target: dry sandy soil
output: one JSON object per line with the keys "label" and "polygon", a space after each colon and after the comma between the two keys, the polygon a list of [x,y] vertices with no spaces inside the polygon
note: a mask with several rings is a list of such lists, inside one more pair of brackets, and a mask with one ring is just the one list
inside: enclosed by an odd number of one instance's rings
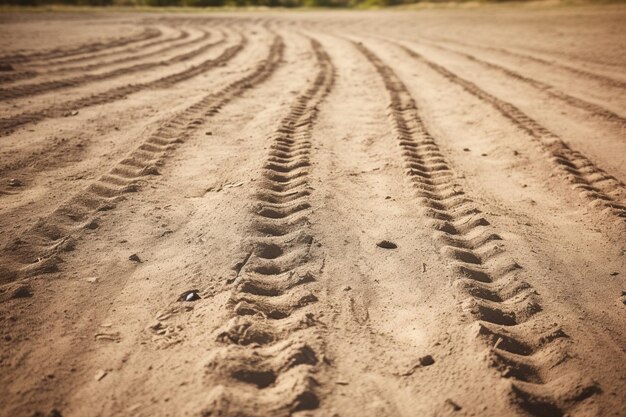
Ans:
{"label": "dry sandy soil", "polygon": [[36,416],[626,416],[626,64],[626,6],[562,8],[504,7],[416,11],[201,14],[5,14],[0,16],[0,142],[0,416]]}

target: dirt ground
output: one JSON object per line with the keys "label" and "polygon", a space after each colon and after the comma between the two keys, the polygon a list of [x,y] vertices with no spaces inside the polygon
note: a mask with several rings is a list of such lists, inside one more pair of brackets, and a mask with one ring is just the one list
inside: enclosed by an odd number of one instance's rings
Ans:
{"label": "dirt ground", "polygon": [[4,13],[0,20],[0,416],[134,416],[543,416],[626,416],[626,5],[595,7],[534,7],[504,6],[407,11],[208,13]]}

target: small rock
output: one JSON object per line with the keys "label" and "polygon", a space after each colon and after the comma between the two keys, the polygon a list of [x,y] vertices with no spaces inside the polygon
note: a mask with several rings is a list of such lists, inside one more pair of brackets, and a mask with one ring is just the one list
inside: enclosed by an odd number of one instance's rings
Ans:
{"label": "small rock", "polygon": [[23,185],[23,183],[18,179],[13,178],[8,181],[9,186],[14,187],[19,187]]}
{"label": "small rock", "polygon": [[129,260],[137,263],[141,263],[142,262],[140,258],[139,258],[137,254],[134,254],[128,257]]}
{"label": "small rock", "polygon": [[483,153],[482,152],[481,156],[485,157],[489,155],[485,153]]}
{"label": "small rock", "polygon": [[470,149],[468,148],[464,148],[463,151],[468,152],[470,152]]}
{"label": "small rock", "polygon": [[396,249],[397,247],[398,246],[394,243],[390,241],[386,240],[383,240],[379,242],[378,241],[377,246],[386,249]]}
{"label": "small rock", "polygon": [[195,301],[201,299],[199,295],[199,290],[195,289],[193,290],[185,291],[179,296],[178,301],[182,301],[189,302]]}
{"label": "small rock", "polygon": [[619,272],[615,271],[610,273],[611,276],[615,276],[619,275]]}
{"label": "small rock", "polygon": [[99,381],[103,379],[107,374],[108,373],[104,370],[100,370],[96,373],[95,380],[98,381]]}
{"label": "small rock", "polygon": [[351,286],[347,286],[342,289],[345,291],[350,291],[352,289]]}
{"label": "small rock", "polygon": [[211,131],[207,131],[205,134],[208,136],[211,136],[213,133]]}
{"label": "small rock", "polygon": [[435,363],[435,362],[432,356],[430,355],[425,355],[419,359],[419,362],[421,366],[429,366]]}
{"label": "small rock", "polygon": [[97,282],[98,277],[87,277],[89,278],[85,278],[85,281],[91,283],[93,283]]}
{"label": "small rock", "polygon": [[336,381],[336,384],[339,385],[347,385],[350,383],[347,381],[343,380],[340,380]]}

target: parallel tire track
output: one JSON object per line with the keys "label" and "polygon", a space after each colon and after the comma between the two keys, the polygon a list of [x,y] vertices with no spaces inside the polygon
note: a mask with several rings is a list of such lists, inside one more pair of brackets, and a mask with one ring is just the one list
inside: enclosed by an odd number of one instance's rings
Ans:
{"label": "parallel tire track", "polygon": [[[77,58],[75,60],[58,62],[52,62],[46,63],[46,71],[34,70],[32,67],[27,70],[11,72],[7,74],[0,74],[0,83],[5,83],[34,78],[40,75],[45,75],[58,74],[73,71],[87,71],[92,70],[146,58],[165,52],[174,48],[188,46],[199,42],[199,41],[207,39],[209,35],[205,32],[201,37],[190,41],[178,44],[176,42],[183,40],[189,37],[189,32],[185,31],[181,31],[178,37],[162,39],[136,47],[132,47],[119,51],[114,51],[103,54],[98,54]],[[134,54],[111,61],[105,62],[99,62],[76,66],[66,66],[76,60],[85,61],[90,61],[102,59],[105,56],[111,55],[124,54],[137,51],[139,49],[143,49],[162,44],[169,44],[159,50],[144,54]],[[52,68],[58,65],[62,67]]]}
{"label": "parallel tire track", "polygon": [[2,266],[0,266],[0,284],[6,284],[38,274],[55,272],[59,270],[60,253],[73,250],[77,237],[87,230],[98,229],[98,213],[115,208],[116,204],[124,199],[124,194],[138,191],[147,176],[159,174],[159,168],[168,152],[184,141],[185,137],[230,101],[239,96],[247,89],[264,81],[272,74],[281,62],[284,48],[282,38],[276,36],[271,46],[268,56],[258,64],[253,71],[216,92],[208,95],[167,121],[139,147],[105,174],[82,191],[65,202],[27,231],[20,237],[6,246],[2,252]]}
{"label": "parallel tire track", "polygon": [[71,56],[88,52],[95,52],[110,48],[124,46],[155,38],[163,35],[160,30],[153,28],[146,28],[142,33],[134,36],[115,39],[107,42],[98,42],[81,45],[72,48],[64,49],[56,49],[47,51],[43,51],[26,54],[19,53],[11,55],[7,55],[0,57],[0,62],[12,64],[53,59]]}
{"label": "parallel tire track", "polygon": [[96,51],[96,53],[91,53],[81,54],[77,56],[65,57],[61,57],[55,60],[41,63],[36,62],[29,65],[37,67],[51,65],[64,65],[83,62],[122,54],[132,51],[136,51],[148,48],[175,40],[188,37],[187,31],[181,31],[181,34],[176,38],[164,38],[162,37],[140,45],[133,45],[127,48],[116,50],[110,50]]}
{"label": "parallel tire track", "polygon": [[231,319],[218,333],[217,338],[223,345],[214,352],[207,368],[212,386],[216,378],[222,385],[213,388],[208,406],[202,416],[287,416],[298,411],[318,408],[319,400],[315,375],[322,361],[323,344],[318,323],[309,309],[318,299],[314,292],[317,278],[311,270],[313,237],[309,234],[307,214],[311,207],[309,200],[308,172],[311,143],[311,131],[318,112],[317,108],[334,83],[334,68],[328,55],[317,41],[311,40],[319,69],[314,81],[306,91],[299,96],[271,138],[271,150],[264,166],[263,177],[257,194],[252,228],[255,236],[251,243],[250,254],[241,265],[229,303]]}
{"label": "parallel tire track", "polygon": [[459,45],[474,48],[478,48],[486,50],[491,50],[498,53],[523,59],[536,62],[543,65],[560,68],[587,79],[592,79],[603,83],[610,87],[626,89],[626,82],[603,75],[584,70],[580,68],[544,59],[534,56],[512,51],[512,50],[480,45],[475,45],[465,42],[447,39],[442,39],[444,42],[455,43]]}
{"label": "parallel tire track", "polygon": [[209,59],[176,73],[168,75],[152,81],[141,83],[124,85],[100,93],[58,104],[43,111],[26,112],[12,117],[0,119],[0,135],[9,133],[17,127],[38,122],[51,117],[62,117],[72,110],[106,103],[121,99],[133,93],[146,89],[168,87],[174,84],[193,77],[225,63],[235,57],[247,45],[247,38],[243,34],[240,42],[225,49],[218,57]]}
{"label": "parallel tire track", "polygon": [[355,46],[366,56],[381,76],[390,97],[389,117],[399,143],[409,178],[422,204],[422,213],[434,231],[434,237],[441,250],[441,255],[452,264],[456,292],[461,299],[464,311],[475,320],[476,337],[490,349],[490,365],[512,381],[511,390],[512,400],[528,413],[539,416],[562,416],[578,403],[598,391],[596,384],[577,373],[561,375],[561,368],[569,362],[565,346],[566,335],[560,327],[546,328],[539,314],[542,308],[535,290],[526,282],[517,277],[521,266],[508,258],[504,249],[499,243],[501,237],[493,232],[488,222],[476,205],[462,190],[439,147],[422,122],[415,103],[407,88],[394,72],[366,47],[355,42]]}
{"label": "parallel tire track", "polygon": [[581,153],[572,149],[558,136],[524,113],[512,104],[498,98],[483,90],[475,84],[455,74],[443,67],[429,60],[406,46],[398,44],[407,54],[425,64],[447,79],[461,87],[471,94],[491,105],[519,128],[526,132],[537,142],[541,149],[547,156],[556,171],[562,173],[569,182],[573,184],[572,188],[578,190],[581,197],[590,201],[591,205],[619,218],[626,218],[626,205],[623,201],[626,197],[626,186],[620,181],[596,166]]}
{"label": "parallel tire track", "polygon": [[606,120],[620,124],[620,126],[626,126],[626,118],[617,114],[612,111],[595,104],[570,95],[558,89],[551,85],[535,79],[527,77],[517,72],[500,65],[479,59],[473,55],[433,43],[428,44],[432,46],[444,51],[451,52],[464,57],[485,67],[493,69],[532,86],[541,91],[545,92],[551,96],[595,115]]}
{"label": "parallel tire track", "polygon": [[[226,39],[222,38],[214,42],[207,43],[193,50],[175,56],[169,59],[155,62],[151,62],[141,63],[96,74],[85,74],[68,78],[23,85],[7,88],[0,88],[0,100],[5,100],[14,99],[26,96],[31,96],[65,88],[69,88],[76,87],[91,82],[100,81],[118,77],[186,61],[187,60],[206,52],[215,46],[223,43]],[[205,32],[205,37],[209,36]]]}

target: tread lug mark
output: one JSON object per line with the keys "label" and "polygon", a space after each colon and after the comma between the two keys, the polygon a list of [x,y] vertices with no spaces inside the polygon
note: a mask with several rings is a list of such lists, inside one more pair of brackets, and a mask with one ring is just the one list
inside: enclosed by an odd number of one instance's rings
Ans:
{"label": "tread lug mark", "polygon": [[[563,343],[557,343],[566,335],[559,329],[534,337],[541,322],[537,314],[543,310],[536,293],[529,284],[516,276],[521,268],[515,261],[506,260],[506,253],[499,243],[501,238],[491,231],[490,224],[473,202],[462,190],[434,139],[428,132],[419,114],[416,104],[405,85],[383,61],[361,43],[353,42],[354,46],[370,61],[382,78],[391,101],[388,114],[406,164],[419,164],[419,175],[410,170],[407,175],[416,189],[419,201],[423,203],[422,215],[429,219],[443,258],[448,260],[456,280],[454,287],[464,310],[477,324],[476,339],[490,349],[489,365],[501,372],[502,376],[512,380],[512,402],[534,415],[563,415],[572,406],[595,392],[579,373],[571,376],[569,388],[558,391],[553,388],[560,385],[554,365],[566,362],[568,357]],[[440,177],[441,168],[450,171],[451,175]],[[586,387],[580,393],[578,387]]]}
{"label": "tread lug mark", "polygon": [[498,98],[483,90],[475,84],[453,73],[444,67],[429,60],[413,50],[403,45],[397,44],[400,48],[413,58],[423,63],[448,80],[460,86],[469,93],[483,101],[490,104],[516,126],[531,136],[552,163],[555,170],[561,173],[572,184],[572,188],[582,190],[579,194],[583,198],[589,201],[592,207],[596,207],[619,218],[626,218],[626,205],[623,201],[626,197],[626,186],[614,177],[608,174],[594,164],[579,152],[572,149],[558,136],[524,113],[512,104]]}
{"label": "tread lug mark", "polygon": [[127,157],[81,192],[64,202],[54,211],[25,232],[18,240],[20,244],[8,244],[2,251],[4,266],[0,271],[0,285],[6,284],[21,278],[58,271],[58,253],[66,249],[62,243],[68,240],[75,241],[75,237],[85,232],[83,223],[86,218],[98,211],[109,210],[125,198],[122,194],[140,191],[138,180],[147,175],[154,175],[156,167],[171,149],[175,148],[183,131],[188,132],[187,126],[195,119],[205,120],[214,114],[213,110],[224,105],[244,93],[250,85],[256,85],[267,79],[281,63],[285,44],[280,36],[275,36],[268,55],[251,72],[222,89],[210,94],[164,123],[145,143],[158,143],[163,148],[147,149],[141,145]]}
{"label": "tread lug mark", "polygon": [[[188,79],[220,66],[234,58],[249,43],[245,36],[241,34],[241,40],[236,44],[225,48],[218,57],[207,59],[200,63],[173,74],[168,75],[154,80],[141,83],[123,85],[103,92],[61,103],[41,111],[27,112],[6,118],[0,119],[0,135],[5,135],[16,128],[26,124],[35,123],[51,117],[60,117],[70,110],[108,103],[125,97],[141,90],[152,88],[167,88],[177,83]],[[209,48],[222,42],[219,41],[207,44],[195,50],[198,54]],[[177,57],[182,61],[190,58],[189,53]],[[243,90],[243,86],[238,87]],[[4,93],[0,91],[0,96]]]}
{"label": "tread lug mark", "polygon": [[324,345],[319,324],[310,309],[317,301],[315,275],[310,272],[312,257],[310,250],[313,239],[308,233],[308,214],[312,208],[309,202],[308,170],[311,147],[311,131],[318,112],[318,105],[324,100],[334,81],[335,71],[329,56],[318,41],[310,39],[318,69],[316,77],[306,90],[300,94],[269,140],[272,144],[255,195],[257,202],[252,209],[253,217],[251,228],[254,238],[247,243],[251,254],[238,273],[227,307],[231,316],[230,321],[216,333],[216,339],[223,344],[215,352],[215,356],[207,365],[207,383],[213,387],[209,404],[203,416],[288,416],[297,411],[317,408],[319,404],[316,378]]}

